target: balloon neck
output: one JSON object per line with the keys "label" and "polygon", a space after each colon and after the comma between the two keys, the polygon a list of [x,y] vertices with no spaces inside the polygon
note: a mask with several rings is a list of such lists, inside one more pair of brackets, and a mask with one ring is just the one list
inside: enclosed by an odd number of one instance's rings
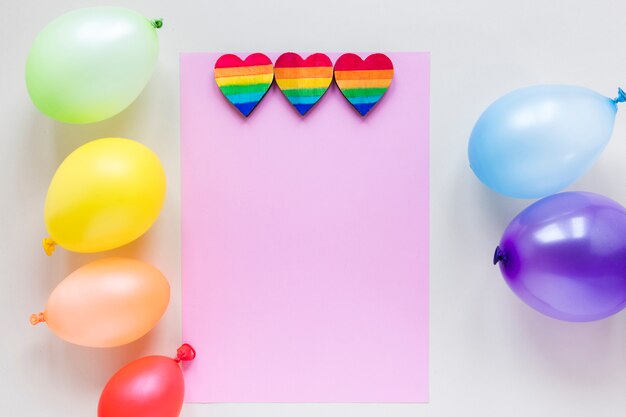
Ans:
{"label": "balloon neck", "polygon": [[55,249],[56,243],[50,238],[43,238],[42,241],[42,245],[45,252],[48,256],[51,256]]}
{"label": "balloon neck", "polygon": [[620,88],[618,88],[618,95],[617,97],[613,99],[613,102],[617,104],[617,103],[626,102],[626,93]]}
{"label": "balloon neck", "polygon": [[506,255],[502,249],[498,246],[497,246],[494,253],[493,260],[493,264],[495,265],[501,262],[504,264],[506,263],[507,259]]}
{"label": "balloon neck", "polygon": [[45,314],[42,312],[39,313],[30,315],[30,322],[33,326],[46,321],[45,318]]}
{"label": "balloon neck", "polygon": [[163,19],[161,18],[157,18],[159,19],[154,19],[150,21],[151,25],[156,29],[160,29],[163,25]]}
{"label": "balloon neck", "polygon": [[176,363],[180,363],[182,361],[190,361],[194,359],[196,355],[196,353],[194,349],[191,345],[185,343],[178,348],[176,354],[177,356],[173,359]]}

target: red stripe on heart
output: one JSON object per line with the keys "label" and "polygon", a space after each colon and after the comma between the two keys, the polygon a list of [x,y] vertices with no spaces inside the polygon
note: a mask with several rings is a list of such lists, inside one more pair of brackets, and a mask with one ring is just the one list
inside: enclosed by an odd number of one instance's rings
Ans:
{"label": "red stripe on heart", "polygon": [[219,58],[215,64],[215,68],[245,67],[249,66],[272,65],[272,62],[269,57],[261,53],[253,53],[247,57],[243,60],[237,56],[233,54],[227,54],[223,55]]}
{"label": "red stripe on heart", "polygon": [[327,55],[320,53],[313,54],[304,59],[300,55],[290,52],[281,55],[276,61],[275,68],[290,68],[313,67],[332,67],[332,62]]}
{"label": "red stripe on heart", "polygon": [[392,70],[393,66],[392,62],[386,55],[379,53],[373,54],[369,56],[363,61],[357,54],[347,53],[340,57],[335,64],[334,71],[374,70]]}

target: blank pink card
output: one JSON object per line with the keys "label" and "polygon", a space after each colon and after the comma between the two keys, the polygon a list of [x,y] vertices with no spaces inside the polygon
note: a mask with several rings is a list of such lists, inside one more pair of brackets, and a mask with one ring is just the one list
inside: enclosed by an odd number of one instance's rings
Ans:
{"label": "blank pink card", "polygon": [[[187,402],[428,402],[428,187],[429,55],[425,53],[388,53],[395,67],[395,77],[387,93],[365,118],[360,116],[333,84],[324,97],[302,118],[275,85],[246,120],[221,94],[212,72],[219,53],[181,54],[182,273],[183,277],[183,340],[196,348],[197,358],[184,366]],[[328,54],[334,62],[341,54]],[[267,54],[274,62],[279,54]]]}

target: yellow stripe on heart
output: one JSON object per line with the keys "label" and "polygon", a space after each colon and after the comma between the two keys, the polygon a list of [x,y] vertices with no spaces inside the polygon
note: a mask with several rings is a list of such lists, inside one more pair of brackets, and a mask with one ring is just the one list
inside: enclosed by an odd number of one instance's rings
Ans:
{"label": "yellow stripe on heart", "polygon": [[244,76],[219,77],[215,79],[219,87],[225,86],[236,85],[264,84],[272,83],[274,76],[272,72],[271,74],[256,75]]}

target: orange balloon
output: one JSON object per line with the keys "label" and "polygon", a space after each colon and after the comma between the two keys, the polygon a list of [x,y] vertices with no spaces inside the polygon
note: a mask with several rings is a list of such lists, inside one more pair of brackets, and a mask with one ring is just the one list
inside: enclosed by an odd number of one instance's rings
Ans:
{"label": "orange balloon", "polygon": [[46,310],[42,313],[31,315],[31,323],[36,324],[45,321],[55,334],[68,342],[89,347],[111,347],[123,345],[139,339],[152,329],[158,322],[168,306],[170,295],[169,283],[158,269],[141,261],[125,258],[106,258],[86,264],[69,275],[55,288],[49,298]]}

